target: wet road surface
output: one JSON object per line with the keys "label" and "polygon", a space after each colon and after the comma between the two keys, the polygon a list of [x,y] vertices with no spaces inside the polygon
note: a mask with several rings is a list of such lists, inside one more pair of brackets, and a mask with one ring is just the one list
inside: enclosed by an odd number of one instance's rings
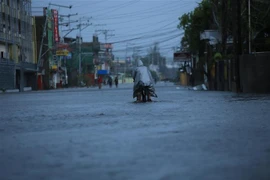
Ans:
{"label": "wet road surface", "polygon": [[117,88],[103,87],[100,91],[96,88],[80,88],[9,94],[0,94],[0,180],[57,180],[61,179],[70,180],[123,180],[129,179],[148,180],[177,180],[181,179],[194,180],[202,179],[211,180],[270,180],[270,95],[239,95],[229,92],[192,91],[182,87],[178,88],[172,84],[159,83],[156,87],[156,91],[159,97],[151,103],[134,103],[132,96],[132,85],[121,85]]}

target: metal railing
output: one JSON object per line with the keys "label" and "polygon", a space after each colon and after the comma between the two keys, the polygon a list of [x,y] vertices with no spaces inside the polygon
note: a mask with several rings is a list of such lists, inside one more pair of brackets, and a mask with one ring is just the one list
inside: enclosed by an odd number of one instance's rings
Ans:
{"label": "metal railing", "polygon": [[7,59],[8,58],[0,58],[0,64],[6,64],[15,65],[15,61]]}

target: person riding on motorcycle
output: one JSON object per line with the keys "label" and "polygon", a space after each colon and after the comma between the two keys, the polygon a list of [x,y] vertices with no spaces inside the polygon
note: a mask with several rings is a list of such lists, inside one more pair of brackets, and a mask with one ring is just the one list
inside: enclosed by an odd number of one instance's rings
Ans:
{"label": "person riding on motorcycle", "polygon": [[137,102],[141,102],[142,100],[142,95],[140,91],[138,90],[142,87],[148,87],[149,89],[147,96],[147,101],[153,101],[151,100],[151,96],[153,97],[157,97],[156,93],[155,95],[155,90],[153,85],[154,83],[154,81],[151,74],[149,70],[146,66],[144,66],[142,61],[140,60],[139,60],[136,68],[133,75],[134,86],[133,89],[133,98],[137,97]]}

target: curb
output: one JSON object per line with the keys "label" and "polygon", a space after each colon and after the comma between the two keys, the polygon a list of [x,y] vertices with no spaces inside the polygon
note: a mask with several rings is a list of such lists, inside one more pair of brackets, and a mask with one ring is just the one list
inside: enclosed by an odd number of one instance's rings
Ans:
{"label": "curb", "polygon": [[[1,91],[0,90],[0,94],[11,93],[19,93],[20,92],[19,89],[7,89],[5,92]],[[32,91],[32,87],[24,87],[24,92],[28,92]]]}

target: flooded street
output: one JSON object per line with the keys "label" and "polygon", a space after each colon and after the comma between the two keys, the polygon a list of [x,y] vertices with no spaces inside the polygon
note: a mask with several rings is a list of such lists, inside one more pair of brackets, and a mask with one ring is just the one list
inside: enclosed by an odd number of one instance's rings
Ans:
{"label": "flooded street", "polygon": [[237,180],[258,179],[270,179],[270,120],[270,96],[258,95],[238,95],[228,92],[194,91],[168,83],[159,82],[156,86],[156,92],[159,98],[153,98],[154,102],[148,103],[134,103],[132,96],[132,85],[127,84],[114,88],[104,87],[100,90],[96,88],[80,88],[9,94],[0,94],[1,107],[0,112],[0,180],[33,180],[42,179],[46,180],[67,179],[106,179],[171,180],[187,179],[192,180],[202,179],[213,180],[233,179]]}

